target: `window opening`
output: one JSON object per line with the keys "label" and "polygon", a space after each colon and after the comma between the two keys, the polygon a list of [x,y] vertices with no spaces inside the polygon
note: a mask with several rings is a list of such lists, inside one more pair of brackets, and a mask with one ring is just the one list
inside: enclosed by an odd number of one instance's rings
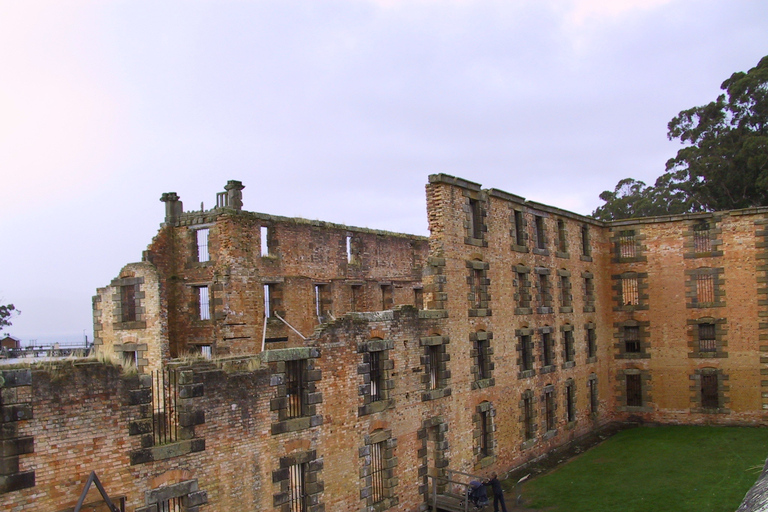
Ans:
{"label": "window opening", "polygon": [[627,406],[641,407],[643,403],[642,398],[641,374],[626,374],[626,394]]}
{"label": "window opening", "polygon": [[361,310],[362,285],[351,285],[350,289],[351,291],[351,302],[350,306],[352,312],[357,312]]}
{"label": "window opening", "polygon": [[482,238],[482,206],[480,200],[474,199],[469,199],[470,212],[471,230],[471,234],[472,238],[478,239]]}
{"label": "window opening", "polygon": [[574,362],[574,339],[572,331],[568,330],[569,331],[564,331],[564,354],[566,362]]}
{"label": "window opening", "polygon": [[210,313],[209,290],[208,286],[197,286],[195,288],[197,296],[197,307],[198,319],[203,320],[210,320]]}
{"label": "window opening", "polygon": [[210,260],[209,248],[208,246],[209,234],[209,230],[210,229],[206,228],[196,230],[197,262],[206,262]]}
{"label": "window opening", "polygon": [[524,430],[524,437],[526,441],[534,438],[533,408],[533,401],[531,397],[527,396],[523,399]]}
{"label": "window opening", "polygon": [[523,212],[515,210],[514,215],[515,231],[516,245],[520,246],[524,246],[525,244]]}
{"label": "window opening", "polygon": [[544,229],[544,218],[541,216],[535,216],[536,240],[538,249],[545,249],[546,245]]}
{"label": "window opening", "polygon": [[543,366],[549,366],[553,364],[553,350],[551,340],[551,334],[547,332],[542,333],[542,340],[543,362]]}
{"label": "window opening", "polygon": [[625,277],[621,279],[622,305],[639,305],[639,298],[638,281],[637,277]]}
{"label": "window opening", "polygon": [[212,357],[212,349],[211,345],[201,345],[200,348],[200,352],[202,357],[206,359],[211,359]]}
{"label": "window opening", "polygon": [[530,308],[530,295],[529,290],[528,277],[527,273],[523,272],[517,272],[518,300],[518,307],[523,308]]}
{"label": "window opening", "polygon": [[623,326],[624,333],[625,353],[637,353],[641,352],[640,337],[639,326]]}
{"label": "window opening", "polygon": [[266,283],[263,287],[264,293],[264,305],[265,317],[269,318],[273,317],[274,313],[272,309],[271,298],[271,285]]}
{"label": "window opening", "polygon": [[158,512],[184,512],[182,497],[177,497],[173,498],[170,498],[166,500],[158,502],[157,506]]}
{"label": "window opening", "polygon": [[702,222],[694,225],[694,253],[712,252],[712,248],[710,230],[710,224],[707,222]]}
{"label": "window opening", "polygon": [[153,436],[155,446],[178,441],[178,400],[179,396],[178,383],[178,375],[176,371],[169,369],[165,369],[152,372],[153,414]]}
{"label": "window opening", "polygon": [[346,238],[346,248],[347,260],[349,263],[353,262],[353,258],[351,246],[351,236],[347,235]]}
{"label": "window opening", "polygon": [[618,247],[619,251],[619,257],[624,258],[632,258],[636,256],[635,234],[634,230],[619,231]]}
{"label": "window opening", "polygon": [[558,251],[563,253],[567,252],[566,234],[565,223],[563,219],[558,219],[557,223],[558,229]]}
{"label": "window opening", "polygon": [[439,355],[438,346],[434,345],[428,345],[427,348],[428,354],[429,374],[429,378],[428,385],[430,390],[438,389],[438,373]]}
{"label": "window opening", "polygon": [[369,359],[370,401],[378,401],[382,399],[381,389],[383,377],[381,358],[381,352],[377,351],[369,352]]}
{"label": "window opening", "polygon": [[489,378],[488,365],[488,340],[477,340],[477,361],[478,371],[477,376],[478,380]]}
{"label": "window opening", "polygon": [[472,269],[473,297],[473,309],[481,309],[482,305],[482,299],[481,295],[483,275],[483,271],[480,269]]}
{"label": "window opening", "polygon": [[331,307],[330,286],[325,284],[316,284],[314,288],[315,296],[315,310],[316,316],[319,322],[322,323],[326,321],[332,316]]}
{"label": "window opening", "polygon": [[124,285],[120,287],[121,289],[121,310],[122,322],[131,322],[136,321],[136,308],[135,299],[136,285]]}
{"label": "window opening", "polygon": [[289,466],[289,508],[290,512],[307,512],[306,478],[307,463],[300,463]]}
{"label": "window opening", "polygon": [[386,468],[385,461],[386,441],[371,444],[371,496],[373,503],[377,503],[386,499],[385,480]]}
{"label": "window opening", "polygon": [[122,351],[123,366],[127,368],[137,368],[138,364],[137,351]]}
{"label": "window opening", "polygon": [[286,411],[288,419],[301,417],[305,415],[305,401],[304,392],[306,388],[305,378],[306,360],[302,359],[298,360],[285,361],[286,387],[287,409]]}
{"label": "window opening", "polygon": [[547,274],[538,274],[539,280],[539,306],[543,308],[550,307],[550,299],[549,280]]}
{"label": "window opening", "polygon": [[718,383],[718,379],[716,374],[707,373],[700,376],[701,382],[701,404],[703,408],[719,408]]}
{"label": "window opening", "polygon": [[481,430],[480,441],[480,454],[482,457],[486,457],[490,455],[490,434],[491,430],[490,425],[490,411],[485,410],[480,412],[480,426]]}
{"label": "window opening", "polygon": [[571,422],[575,421],[575,409],[573,388],[573,384],[568,384],[565,389],[566,399],[566,410],[567,422]]}
{"label": "window opening", "polygon": [[521,351],[522,367],[523,371],[533,370],[533,364],[532,343],[530,335],[522,335],[521,338]]}
{"label": "window opening", "polygon": [[260,226],[260,248],[261,256],[270,256],[269,243],[269,230],[267,226]]}
{"label": "window opening", "polygon": [[582,226],[581,232],[582,256],[590,256],[591,252],[590,248],[589,231],[588,226]]}
{"label": "window opening", "polygon": [[567,276],[560,276],[561,292],[561,303],[563,307],[571,307],[570,278]]}
{"label": "window opening", "polygon": [[589,388],[590,406],[590,412],[593,414],[597,414],[598,410],[598,397],[597,382],[593,378],[588,381]]}
{"label": "window opening", "polygon": [[393,285],[381,285],[382,303],[382,310],[387,310],[392,309],[394,305],[393,294]]}
{"label": "window opening", "polygon": [[715,324],[711,323],[702,323],[698,325],[699,352],[716,352],[717,348],[716,341],[716,335]]}
{"label": "window opening", "polygon": [[713,275],[709,273],[698,273],[696,276],[696,283],[697,303],[711,303],[715,302],[714,293],[714,282]]}
{"label": "window opening", "polygon": [[423,293],[423,289],[421,288],[414,288],[414,306],[419,310],[425,309],[424,308]]}
{"label": "window opening", "polygon": [[553,391],[545,391],[545,412],[546,430],[549,431],[554,430],[556,425],[555,416],[555,412],[554,408],[555,406],[554,395]]}
{"label": "window opening", "polygon": [[593,358],[591,357],[596,357],[597,353],[596,340],[596,333],[594,328],[587,328],[587,343],[588,357]]}

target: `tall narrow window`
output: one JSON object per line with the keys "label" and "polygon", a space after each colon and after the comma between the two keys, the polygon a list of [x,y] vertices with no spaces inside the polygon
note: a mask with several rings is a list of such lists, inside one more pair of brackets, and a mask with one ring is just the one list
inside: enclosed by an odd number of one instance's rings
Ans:
{"label": "tall narrow window", "polygon": [[269,229],[265,226],[261,226],[260,231],[260,250],[261,256],[270,256],[269,243]]}
{"label": "tall narrow window", "polygon": [[568,423],[574,422],[576,419],[574,393],[574,387],[572,383],[568,383],[570,384],[566,384],[565,390],[566,408],[566,418]]}
{"label": "tall narrow window", "polygon": [[695,225],[693,230],[694,234],[694,252],[699,253],[710,252],[712,251],[712,247],[710,231],[710,224],[707,222],[700,222]]}
{"label": "tall narrow window", "polygon": [[588,380],[589,393],[590,405],[590,413],[594,415],[598,414],[598,405],[599,407],[598,398],[598,394],[597,381],[593,377]]}
{"label": "tall narrow window", "polygon": [[211,359],[212,357],[212,349],[211,345],[200,345],[200,354],[203,358],[207,359]]}
{"label": "tall narrow window", "polygon": [[476,199],[469,199],[469,210],[471,229],[471,237],[477,239],[481,239],[483,235],[482,234],[483,223],[482,214],[482,208],[481,201]]}
{"label": "tall narrow window", "polygon": [[490,377],[489,366],[489,343],[487,339],[483,340],[478,340],[477,342],[477,379],[480,380],[486,379]]}
{"label": "tall narrow window", "polygon": [[582,256],[591,256],[590,242],[589,231],[589,227],[584,224],[581,228],[581,236]]}
{"label": "tall narrow window", "polygon": [[574,346],[574,342],[573,331],[569,330],[563,331],[564,339],[564,356],[566,362],[573,362],[575,353]]}
{"label": "tall narrow window", "polygon": [[263,287],[264,293],[264,303],[265,317],[269,318],[273,317],[274,312],[273,312],[271,300],[271,285],[266,283]]}
{"label": "tall narrow window", "polygon": [[635,407],[639,407],[643,405],[642,393],[641,374],[626,374],[626,402],[627,406]]}
{"label": "tall narrow window", "polygon": [[517,280],[516,279],[517,291],[517,304],[518,308],[526,309],[531,307],[531,302],[530,287],[527,272],[516,272]]}
{"label": "tall narrow window", "polygon": [[429,373],[428,386],[428,390],[434,390],[439,388],[438,376],[439,358],[439,350],[437,345],[427,345],[428,369]]}
{"label": "tall narrow window", "polygon": [[545,412],[546,430],[549,431],[556,429],[555,407],[554,392],[551,390],[546,390],[545,393]]}
{"label": "tall narrow window", "polygon": [[718,376],[714,373],[703,373],[700,375],[701,391],[701,404],[702,408],[706,408],[715,409],[720,407],[720,403],[718,391]]}
{"label": "tall narrow window", "polygon": [[618,254],[620,258],[632,258],[636,256],[635,231],[633,230],[625,230],[619,232],[618,245]]}
{"label": "tall narrow window", "polygon": [[594,282],[592,277],[584,277],[584,311],[594,311],[595,303],[595,297]]}
{"label": "tall narrow window", "polygon": [[378,401],[382,399],[382,390],[383,376],[381,356],[381,352],[377,351],[369,352],[369,362],[370,366],[369,375],[370,397],[371,401]]}
{"label": "tall narrow window", "polygon": [[546,249],[546,240],[545,235],[544,218],[541,216],[535,216],[536,240],[536,247],[539,249]]}
{"label": "tall narrow window", "polygon": [[709,273],[701,272],[696,275],[696,288],[697,302],[698,304],[707,303],[715,303],[714,288],[714,282],[713,275]]}
{"label": "tall narrow window", "polygon": [[523,400],[523,411],[524,433],[524,439],[527,441],[533,439],[535,435],[534,421],[533,406],[533,399],[529,396],[525,396]]}
{"label": "tall narrow window", "polygon": [[353,262],[352,248],[351,245],[352,236],[347,235],[345,240],[346,244],[346,252],[348,264]]}
{"label": "tall narrow window", "polygon": [[307,463],[300,463],[289,466],[289,508],[290,512],[305,512],[308,510],[307,506],[306,483]]}
{"label": "tall narrow window", "polygon": [[551,298],[550,285],[548,275],[544,273],[538,274],[539,282],[539,308],[547,308],[551,307]]}
{"label": "tall narrow window", "polygon": [[638,281],[637,277],[630,277],[622,277],[620,281],[621,287],[622,301],[622,305],[639,305],[639,298]]}
{"label": "tall narrow window", "polygon": [[305,393],[306,387],[305,375],[306,365],[306,360],[301,359],[297,360],[290,360],[285,362],[285,374],[286,396],[287,404],[286,413],[287,419],[296,418],[304,416],[306,411],[305,401],[306,401]]}
{"label": "tall narrow window", "polygon": [[490,435],[492,431],[490,421],[490,411],[484,410],[480,412],[480,430],[481,428],[479,443],[480,441],[480,456],[485,457],[491,455],[490,443],[491,445]]}
{"label": "tall narrow window", "polygon": [[483,270],[474,268],[471,269],[472,287],[472,293],[473,299],[471,305],[473,309],[482,309],[482,292],[483,274]]}
{"label": "tall narrow window", "polygon": [[315,312],[319,322],[323,323],[329,320],[332,316],[332,301],[330,289],[330,285],[324,284],[317,284],[314,286],[315,304]]}
{"label": "tall narrow window", "polygon": [[370,470],[371,474],[371,496],[373,504],[384,500],[386,497],[385,479],[386,471],[385,457],[386,451],[386,441],[371,444],[371,466]]}
{"label": "tall narrow window", "polygon": [[160,501],[157,504],[157,508],[158,512],[184,512],[183,503],[183,497],[173,497],[166,500]]}
{"label": "tall narrow window", "polygon": [[542,350],[543,366],[549,366],[554,364],[553,357],[553,350],[551,336],[550,332],[543,332],[542,335]]}
{"label": "tall narrow window", "polygon": [[121,297],[121,322],[132,322],[136,321],[136,306],[135,299],[136,285],[124,285],[120,287]]}
{"label": "tall narrow window", "polygon": [[196,286],[195,289],[197,297],[197,316],[199,320],[210,320],[209,286]]}
{"label": "tall narrow window", "polygon": [[196,246],[197,252],[196,256],[198,262],[206,262],[210,260],[209,248],[208,244],[209,236],[209,228],[204,228],[202,229],[198,229],[195,234],[196,238]]}
{"label": "tall narrow window", "polygon": [[125,368],[138,368],[138,359],[136,351],[122,351],[122,363]]}
{"label": "tall narrow window", "polygon": [[716,335],[715,324],[711,323],[700,323],[698,326],[698,330],[699,352],[716,352],[717,350]]}
{"label": "tall narrow window", "polygon": [[424,309],[423,290],[422,288],[414,288],[414,306],[419,310],[420,310]]}
{"label": "tall narrow window", "polygon": [[571,288],[570,279],[568,276],[562,275],[560,278],[560,287],[561,303],[562,307],[569,307],[572,305],[571,296]]}
{"label": "tall narrow window", "polygon": [[524,371],[533,370],[533,364],[532,343],[530,335],[522,335],[521,338],[521,358],[522,370]]}
{"label": "tall narrow window", "polygon": [[596,332],[594,328],[587,328],[586,332],[587,334],[587,357],[592,358],[597,356],[596,336]]}
{"label": "tall narrow window", "polygon": [[515,237],[515,244],[518,246],[525,246],[524,220],[522,211],[515,210],[514,213]]}
{"label": "tall narrow window", "polygon": [[350,285],[350,311],[355,312],[361,311],[362,307],[362,285]]}
{"label": "tall narrow window", "polygon": [[562,253],[567,253],[567,245],[566,238],[567,234],[566,232],[565,223],[563,219],[558,219],[557,223],[558,231],[558,251]]}
{"label": "tall narrow window", "polygon": [[640,353],[641,351],[640,337],[639,326],[624,326],[623,328],[625,351],[627,353]]}

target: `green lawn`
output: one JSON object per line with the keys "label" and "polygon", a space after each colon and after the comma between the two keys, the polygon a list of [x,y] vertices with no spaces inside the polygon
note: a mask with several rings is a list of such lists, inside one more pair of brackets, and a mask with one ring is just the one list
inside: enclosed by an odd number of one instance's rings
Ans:
{"label": "green lawn", "polygon": [[522,488],[527,507],[555,512],[654,512],[658,511],[733,512],[757,478],[768,455],[768,428],[666,426],[636,428],[623,431],[596,447],[549,473],[531,480]]}

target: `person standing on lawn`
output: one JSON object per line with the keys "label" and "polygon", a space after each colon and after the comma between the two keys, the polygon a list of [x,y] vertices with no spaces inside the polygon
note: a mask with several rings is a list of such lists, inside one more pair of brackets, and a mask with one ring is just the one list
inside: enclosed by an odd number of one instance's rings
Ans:
{"label": "person standing on lawn", "polygon": [[485,484],[491,486],[493,495],[494,502],[494,512],[499,512],[499,503],[501,504],[501,508],[503,512],[507,512],[506,504],[505,503],[503,494],[503,490],[495,472],[491,473],[491,478],[485,481]]}

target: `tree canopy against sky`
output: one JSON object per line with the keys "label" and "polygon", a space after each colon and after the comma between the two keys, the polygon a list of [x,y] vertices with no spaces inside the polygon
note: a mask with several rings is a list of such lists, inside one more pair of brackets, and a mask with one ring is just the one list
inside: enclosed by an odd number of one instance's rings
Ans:
{"label": "tree canopy against sky", "polygon": [[2,332],[3,328],[11,325],[10,317],[15,313],[20,313],[13,304],[9,304],[5,305],[0,305],[0,332]]}
{"label": "tree canopy against sky", "polygon": [[725,93],[709,104],[682,111],[667,124],[669,140],[678,139],[685,145],[666,165],[666,172],[656,180],[654,187],[628,177],[618,182],[613,192],[605,191],[598,196],[606,203],[593,212],[594,217],[604,220],[706,211],[735,209],[768,205],[768,56],[764,56],[757,65],[746,73],[738,71],[722,83],[721,88]]}

